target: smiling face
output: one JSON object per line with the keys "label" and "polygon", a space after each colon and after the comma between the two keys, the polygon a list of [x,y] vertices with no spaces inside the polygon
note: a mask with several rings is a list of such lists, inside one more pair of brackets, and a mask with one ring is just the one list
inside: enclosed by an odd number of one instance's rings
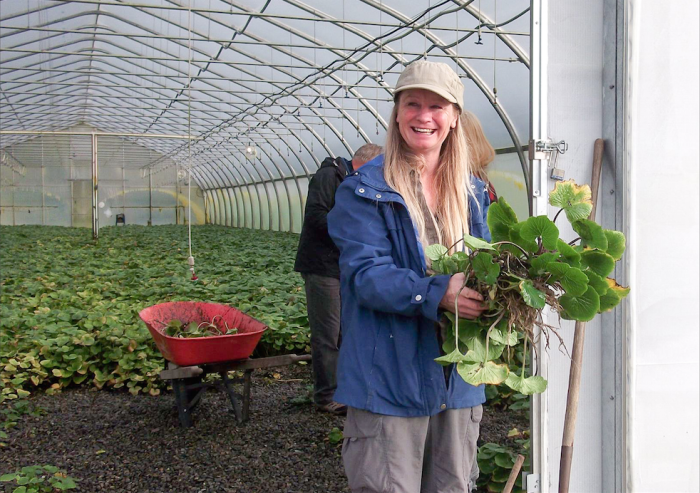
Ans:
{"label": "smiling face", "polygon": [[453,104],[437,94],[425,89],[409,89],[399,93],[396,121],[401,135],[410,150],[416,154],[423,156],[428,161],[437,160],[442,145],[451,129],[456,127],[459,115]]}

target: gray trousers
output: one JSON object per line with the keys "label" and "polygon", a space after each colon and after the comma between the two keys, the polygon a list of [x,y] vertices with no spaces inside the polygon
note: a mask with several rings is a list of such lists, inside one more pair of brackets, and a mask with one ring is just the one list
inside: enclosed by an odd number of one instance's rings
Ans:
{"label": "gray trousers", "polygon": [[342,453],[345,470],[353,493],[468,493],[475,486],[472,469],[477,450],[477,441],[483,408],[480,404],[472,408],[446,410],[430,417],[401,417],[381,415],[349,407],[345,425]]}
{"label": "gray trousers", "polygon": [[314,381],[314,404],[323,405],[330,403],[333,399],[336,387],[336,373],[340,339],[340,283],[338,279],[311,274],[302,274],[304,279],[307,304],[307,312],[309,320],[311,335],[312,366]]}

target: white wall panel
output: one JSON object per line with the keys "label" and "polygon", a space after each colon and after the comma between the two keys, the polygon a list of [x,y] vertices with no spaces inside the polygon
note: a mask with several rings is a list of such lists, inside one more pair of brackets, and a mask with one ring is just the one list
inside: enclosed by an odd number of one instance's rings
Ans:
{"label": "white wall panel", "polygon": [[[603,1],[599,0],[586,2],[585,7],[579,2],[569,0],[564,2],[550,1],[546,41],[549,47],[547,101],[548,136],[556,141],[565,140],[569,146],[568,152],[558,157],[557,167],[565,170],[566,179],[573,179],[578,183],[590,184],[594,141],[602,136]],[[570,485],[570,493],[585,493],[602,492],[601,380],[601,348],[602,341],[600,316],[587,324],[582,375]],[[549,351],[548,388],[545,394],[548,407],[547,423],[549,440],[547,449],[548,477],[542,479],[544,491],[558,491],[559,468],[570,364],[570,358],[556,347],[554,340]],[[567,347],[571,351],[573,340],[574,322],[562,321],[561,332]],[[577,238],[565,218],[560,216],[557,222],[562,238],[571,239]],[[558,210],[549,208],[549,214],[552,218]],[[555,183],[550,180],[550,190]]]}
{"label": "white wall panel", "polygon": [[[679,0],[674,2],[628,1],[628,39],[627,148],[626,165],[629,195],[629,268],[632,287],[629,320],[631,368],[629,422],[630,463],[629,490],[636,492],[699,492],[699,413],[698,260],[699,217],[698,192],[699,173],[698,74],[698,1]],[[672,252],[668,254],[660,242],[668,242]]]}

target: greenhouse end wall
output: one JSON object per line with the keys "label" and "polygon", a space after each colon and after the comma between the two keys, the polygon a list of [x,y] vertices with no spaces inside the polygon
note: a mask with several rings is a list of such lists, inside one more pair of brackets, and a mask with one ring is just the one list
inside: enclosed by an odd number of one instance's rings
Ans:
{"label": "greenhouse end wall", "polygon": [[97,133],[97,199],[96,210],[100,227],[116,225],[118,215],[128,225],[186,224],[191,219],[192,224],[205,224],[204,193],[192,182],[188,191],[187,174],[175,162],[148,148],[115,136],[101,136],[97,130],[87,125],[78,125],[60,132],[31,135],[25,140],[2,149],[0,172],[0,225],[48,225],[74,227],[92,227],[93,203],[93,182],[92,137],[84,133]]}

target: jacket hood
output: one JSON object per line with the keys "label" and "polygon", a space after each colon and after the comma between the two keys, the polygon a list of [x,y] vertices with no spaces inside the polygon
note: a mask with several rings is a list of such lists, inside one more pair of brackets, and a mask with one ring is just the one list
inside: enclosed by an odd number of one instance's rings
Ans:
{"label": "jacket hood", "polygon": [[336,168],[340,173],[343,177],[353,172],[352,163],[348,160],[339,156],[335,158],[327,157],[323,160],[319,169],[323,168],[332,167]]}

